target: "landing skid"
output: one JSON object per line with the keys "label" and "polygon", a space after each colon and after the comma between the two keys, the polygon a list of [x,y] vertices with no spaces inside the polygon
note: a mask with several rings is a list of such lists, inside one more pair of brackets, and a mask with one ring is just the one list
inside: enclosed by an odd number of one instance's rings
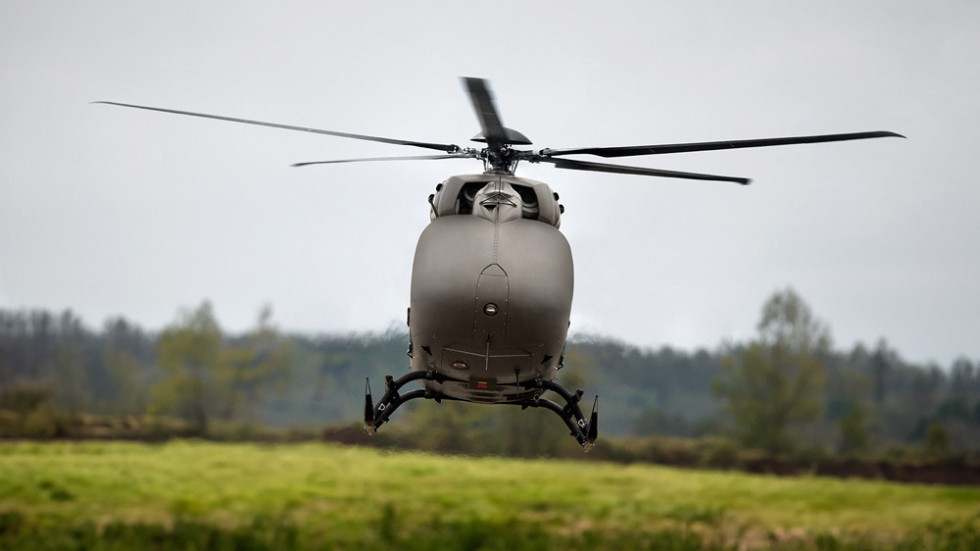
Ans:
{"label": "landing skid", "polygon": [[[583,390],[577,390],[573,394],[559,384],[551,381],[537,380],[516,385],[525,390],[550,390],[558,394],[565,402],[565,407],[551,400],[536,397],[508,403],[525,409],[529,407],[542,407],[552,411],[562,419],[570,430],[570,435],[576,439],[586,453],[592,449],[597,438],[598,426],[598,397],[596,396],[590,418],[586,420],[578,404],[583,396]],[[396,380],[391,376],[385,376],[385,393],[376,406],[373,402],[369,381],[366,379],[364,420],[367,433],[374,434],[390,417],[399,406],[411,400],[421,398],[430,399],[440,402],[444,399],[453,400],[458,399],[425,389],[416,389],[400,395],[399,390],[407,383],[418,380],[427,380],[441,383],[448,379],[444,376],[434,372],[413,371]]]}

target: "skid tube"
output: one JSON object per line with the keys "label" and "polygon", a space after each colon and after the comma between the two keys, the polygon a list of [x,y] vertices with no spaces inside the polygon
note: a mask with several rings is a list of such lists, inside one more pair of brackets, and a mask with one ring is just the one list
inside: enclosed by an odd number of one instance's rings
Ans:
{"label": "skid tube", "polygon": [[[505,402],[505,404],[517,405],[524,409],[531,407],[542,407],[553,412],[563,420],[570,431],[570,435],[582,446],[585,453],[589,452],[594,446],[598,433],[598,396],[596,396],[590,418],[586,420],[578,404],[583,396],[582,389],[572,393],[559,384],[551,381],[538,380],[533,382],[517,384],[520,388],[530,390],[537,389],[550,390],[558,394],[565,402],[564,407],[553,401],[537,397],[515,402]],[[453,400],[457,399],[424,389],[415,389],[400,395],[399,390],[409,382],[423,379],[441,383],[448,379],[439,373],[431,372],[413,371],[395,380],[389,375],[385,377],[385,393],[376,406],[373,401],[369,380],[366,378],[364,420],[366,433],[373,435],[385,423],[399,406],[413,399],[432,399],[439,403],[444,399]]]}

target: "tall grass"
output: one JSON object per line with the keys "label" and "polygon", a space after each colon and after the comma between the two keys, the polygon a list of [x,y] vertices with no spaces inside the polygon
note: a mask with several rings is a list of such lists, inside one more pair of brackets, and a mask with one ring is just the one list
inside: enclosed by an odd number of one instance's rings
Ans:
{"label": "tall grass", "polygon": [[399,548],[500,549],[595,548],[719,549],[743,546],[813,549],[899,548],[980,549],[980,488],[906,485],[872,481],[810,477],[782,478],[728,472],[686,471],[663,467],[574,461],[452,457],[317,444],[285,445],[233,444],[175,441],[157,445],[107,442],[0,444],[0,549],[137,549],[262,549]]}

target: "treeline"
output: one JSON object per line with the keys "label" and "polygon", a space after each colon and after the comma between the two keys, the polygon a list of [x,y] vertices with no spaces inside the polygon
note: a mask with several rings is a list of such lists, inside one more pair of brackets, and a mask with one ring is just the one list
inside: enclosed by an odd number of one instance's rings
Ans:
{"label": "treeline", "polygon": [[[829,330],[790,289],[775,294],[764,306],[757,339],[707,350],[643,349],[603,337],[574,336],[569,345],[563,383],[601,396],[600,439],[617,438],[621,450],[646,437],[701,438],[711,453],[730,453],[725,446],[758,450],[772,457],[791,454],[937,458],[978,456],[980,447],[980,367],[965,357],[946,367],[910,364],[886,341],[845,351],[832,349]],[[407,368],[405,332],[361,335],[285,335],[274,326],[270,310],[264,310],[252,330],[234,335],[223,333],[208,302],[182,313],[164,330],[152,333],[123,318],[108,319],[99,330],[90,328],[73,312],[0,310],[0,437],[126,436],[144,438],[171,434],[246,438],[275,429],[310,435],[328,425],[336,436],[362,415],[365,376],[380,383],[386,374],[401,375]],[[560,420],[548,411],[474,405],[421,403],[407,405],[381,432],[426,448],[446,451],[524,455],[558,455],[576,451]]]}

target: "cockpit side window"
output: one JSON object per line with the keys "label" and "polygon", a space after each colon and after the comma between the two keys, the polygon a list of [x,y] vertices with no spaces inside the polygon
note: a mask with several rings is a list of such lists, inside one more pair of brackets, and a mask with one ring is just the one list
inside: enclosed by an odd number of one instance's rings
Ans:
{"label": "cockpit side window", "polygon": [[472,214],[475,197],[479,191],[487,185],[487,182],[468,182],[462,186],[457,199],[455,211],[458,214]]}
{"label": "cockpit side window", "polygon": [[553,226],[557,228],[560,227],[560,218],[563,208],[559,203],[558,195],[552,191],[550,187],[542,183],[538,183],[533,187],[538,201],[538,220]]}
{"label": "cockpit side window", "polygon": [[522,206],[522,218],[537,220],[540,211],[536,192],[532,187],[517,185],[512,185],[513,189],[520,195]]}

